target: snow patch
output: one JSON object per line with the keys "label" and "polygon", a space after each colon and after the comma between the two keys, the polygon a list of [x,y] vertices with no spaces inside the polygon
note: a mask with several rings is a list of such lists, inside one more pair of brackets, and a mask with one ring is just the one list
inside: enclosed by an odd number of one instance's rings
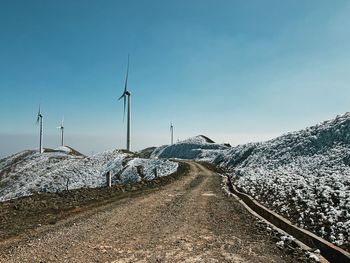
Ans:
{"label": "snow patch", "polygon": [[57,148],[54,150],[68,153],[70,153],[72,152],[71,148],[70,148],[66,146],[61,146]]}

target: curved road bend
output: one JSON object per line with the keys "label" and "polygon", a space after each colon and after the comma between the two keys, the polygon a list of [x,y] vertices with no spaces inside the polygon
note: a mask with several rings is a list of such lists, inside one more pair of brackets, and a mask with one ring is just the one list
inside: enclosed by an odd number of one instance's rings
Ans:
{"label": "curved road bend", "polygon": [[242,207],[235,199],[226,197],[221,188],[221,177],[197,163],[189,162],[191,167],[189,175],[156,191],[132,198],[127,198],[119,201],[60,222],[37,235],[30,240],[25,240],[6,248],[0,245],[0,262],[237,262],[267,262],[297,262],[282,251],[278,249],[267,232],[260,232],[254,224],[258,221]]}

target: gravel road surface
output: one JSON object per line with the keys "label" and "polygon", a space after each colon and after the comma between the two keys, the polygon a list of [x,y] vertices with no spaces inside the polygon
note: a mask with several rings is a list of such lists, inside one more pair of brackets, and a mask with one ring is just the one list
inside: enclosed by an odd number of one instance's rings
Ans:
{"label": "gravel road surface", "polygon": [[30,238],[14,238],[0,242],[0,262],[178,262],[267,262],[299,262],[282,250],[278,249],[268,232],[256,227],[257,219],[250,214],[233,198],[227,197],[221,187],[221,177],[199,164],[190,162],[190,173],[179,180],[160,188],[159,190],[130,198],[126,198],[106,205],[83,212],[58,222],[54,225],[41,227],[34,231]]}

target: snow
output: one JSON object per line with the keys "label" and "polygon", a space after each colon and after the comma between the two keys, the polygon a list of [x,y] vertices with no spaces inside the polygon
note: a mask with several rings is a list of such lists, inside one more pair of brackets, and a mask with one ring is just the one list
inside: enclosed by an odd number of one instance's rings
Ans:
{"label": "snow", "polygon": [[30,154],[34,151],[24,150],[26,151],[22,151],[8,157],[1,160],[0,161],[0,170],[2,170],[7,167],[11,166],[12,163],[17,159],[19,159],[25,156],[26,155]]}
{"label": "snow", "polygon": [[72,149],[66,146],[61,146],[59,147],[54,150],[59,151],[60,151],[68,153],[71,153],[72,151]]}
{"label": "snow", "polygon": [[284,241],[281,240],[281,241],[276,242],[276,244],[278,247],[283,248],[284,246]]}
{"label": "snow", "polygon": [[[144,180],[151,180],[156,176],[152,173],[157,166],[157,176],[167,176],[177,171],[178,165],[177,163],[165,160],[157,160],[136,158],[133,154],[120,152],[116,150],[104,152],[91,157],[77,156],[70,155],[65,151],[47,152],[40,154],[35,151],[24,151],[4,159],[0,160],[0,201],[5,201],[11,199],[30,195],[36,192],[55,192],[70,189],[102,187],[106,185],[105,173],[111,171],[114,183],[132,183]],[[138,171],[144,171],[141,175]]]}
{"label": "snow", "polygon": [[240,152],[245,152],[250,146],[249,155],[245,158],[238,161],[236,156],[223,164],[230,166],[231,162],[236,162],[234,167],[231,166],[238,188],[254,197],[266,205],[290,219],[299,226],[313,231],[337,245],[342,245],[348,242],[350,237],[350,128],[350,114],[345,114],[334,119],[298,132],[288,134],[267,142],[253,145],[246,147],[241,147]]}
{"label": "snow", "polygon": [[309,259],[315,261],[316,262],[320,262],[320,260],[318,256],[313,253],[309,252],[308,255]]}
{"label": "snow", "polygon": [[157,177],[162,177],[173,173],[177,171],[178,165],[177,163],[166,160],[143,159],[139,158],[134,158],[128,163],[128,167],[123,173],[123,177],[128,177],[132,172],[131,170],[137,167],[143,167],[143,171],[141,174],[145,180],[152,180],[156,178]]}
{"label": "snow", "polygon": [[197,135],[199,136],[192,137],[181,141],[178,143],[185,144],[211,144],[211,140],[208,138],[202,135]]}
{"label": "snow", "polygon": [[251,143],[234,147],[226,147],[220,144],[201,142],[201,138],[192,139],[169,146],[163,146],[158,148],[153,152],[152,156],[160,158],[169,158],[190,159],[211,162],[229,171],[237,187],[242,191],[252,196],[260,202],[286,217],[299,226],[310,230],[339,246],[349,243],[350,239],[350,112],[333,119],[297,132],[290,133],[269,141],[260,143]]}
{"label": "snow", "polygon": [[200,136],[193,137],[183,141],[177,143],[173,145],[166,145],[156,148],[150,157],[157,158],[171,158],[182,159],[203,160],[212,161],[216,156],[218,152],[224,150],[226,150],[230,147],[224,146],[226,145],[211,143],[207,142],[207,139],[200,135]]}

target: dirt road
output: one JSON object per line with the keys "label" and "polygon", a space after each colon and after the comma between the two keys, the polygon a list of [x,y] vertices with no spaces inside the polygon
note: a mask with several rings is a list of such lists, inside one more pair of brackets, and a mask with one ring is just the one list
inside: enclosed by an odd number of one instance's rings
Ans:
{"label": "dirt road", "polygon": [[9,242],[0,244],[0,262],[238,262],[298,262],[276,247],[275,243],[267,233],[255,226],[257,220],[246,211],[235,199],[226,197],[221,189],[221,177],[201,165],[194,163],[190,163],[191,171],[189,175],[156,191],[131,198],[126,198],[64,220],[52,226],[44,227],[29,239],[12,242],[9,248]]}

